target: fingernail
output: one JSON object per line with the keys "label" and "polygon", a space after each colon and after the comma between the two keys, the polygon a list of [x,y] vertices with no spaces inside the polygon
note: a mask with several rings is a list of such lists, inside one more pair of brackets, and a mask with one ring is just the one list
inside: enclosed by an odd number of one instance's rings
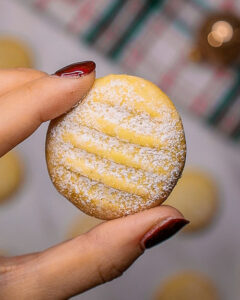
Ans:
{"label": "fingernail", "polygon": [[95,70],[96,66],[96,64],[92,61],[82,61],[84,62],[80,62],[69,65],[58,70],[53,74],[61,77],[78,78],[85,75],[89,74]]}
{"label": "fingernail", "polygon": [[153,247],[171,237],[186,225],[190,222],[182,218],[177,218],[175,219],[166,219],[157,224],[150,229],[144,236],[141,242],[142,248],[147,249]]}

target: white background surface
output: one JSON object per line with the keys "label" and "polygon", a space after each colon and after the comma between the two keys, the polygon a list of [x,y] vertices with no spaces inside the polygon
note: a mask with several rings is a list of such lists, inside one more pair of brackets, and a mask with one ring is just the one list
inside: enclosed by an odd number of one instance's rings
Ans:
{"label": "white background surface", "polygon": [[[106,300],[111,299],[121,300],[126,299],[151,299],[152,293],[161,280],[179,270],[186,269],[192,269],[201,271],[213,279],[222,295],[221,299],[239,299],[237,292],[240,277],[236,277],[240,266],[239,260],[240,228],[239,212],[240,204],[240,149],[232,145],[197,121],[192,117],[182,113],[188,147],[187,164],[197,166],[211,173],[218,182],[221,205],[220,213],[214,225],[207,231],[195,236],[178,235],[160,246],[148,251],[120,278],[103,286],[94,289],[76,298],[87,300],[102,299]],[[0,248],[12,255],[20,254],[43,249],[63,240],[74,217],[82,214],[75,207],[57,193],[51,183],[47,173],[45,160],[44,147],[47,124],[43,124],[37,132],[17,147],[25,164],[25,177],[24,184],[12,201],[0,207]],[[21,37],[32,47],[35,55],[36,67],[47,72],[52,73],[59,68],[70,63],[83,60],[95,60],[97,64],[97,77],[112,73],[122,73],[117,67],[107,62],[95,52],[84,46],[62,31],[28,9],[17,1],[1,0],[0,5],[0,33],[14,35]]]}

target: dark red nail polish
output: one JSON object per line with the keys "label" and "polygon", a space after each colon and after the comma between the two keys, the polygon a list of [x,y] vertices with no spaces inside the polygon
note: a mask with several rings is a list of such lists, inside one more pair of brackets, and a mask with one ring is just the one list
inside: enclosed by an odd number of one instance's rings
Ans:
{"label": "dark red nail polish", "polygon": [[181,218],[182,219],[169,219],[162,222],[156,225],[146,233],[141,242],[142,246],[146,249],[150,248],[164,241],[172,236],[190,222],[186,220]]}
{"label": "dark red nail polish", "polygon": [[89,74],[95,70],[96,66],[96,64],[92,61],[82,61],[84,62],[80,62],[72,64],[62,68],[55,72],[55,75],[62,77],[67,77],[78,78],[85,75]]}

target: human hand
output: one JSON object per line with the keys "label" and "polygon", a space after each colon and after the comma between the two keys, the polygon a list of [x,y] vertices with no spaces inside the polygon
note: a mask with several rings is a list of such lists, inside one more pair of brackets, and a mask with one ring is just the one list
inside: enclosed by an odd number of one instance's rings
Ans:
{"label": "human hand", "polygon": [[[167,239],[188,223],[176,209],[168,206],[160,206],[140,213],[102,223],[87,233],[41,252],[9,258],[0,257],[0,299],[65,299],[98,285],[111,280],[119,276],[147,249]],[[95,64],[91,62],[74,64],[57,72],[55,77],[36,70],[22,69],[0,70],[0,156],[3,155],[34,132],[39,127],[41,123],[55,118],[67,111],[80,100],[84,97],[93,84],[95,77]]]}

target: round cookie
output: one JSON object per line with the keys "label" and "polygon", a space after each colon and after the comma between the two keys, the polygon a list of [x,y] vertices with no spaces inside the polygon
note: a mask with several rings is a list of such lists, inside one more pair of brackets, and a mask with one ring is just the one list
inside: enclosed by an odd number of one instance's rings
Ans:
{"label": "round cookie", "polygon": [[18,156],[16,152],[12,151],[11,151],[6,154],[0,158],[0,203],[4,201],[14,192],[15,192],[19,185],[21,180],[22,170],[20,161]]}
{"label": "round cookie", "polygon": [[50,123],[46,141],[46,157],[49,174],[57,190],[84,212],[101,219],[111,219],[138,212],[161,204],[168,196],[175,185],[184,167],[186,151],[185,137],[180,117],[170,99],[154,84],[141,78],[127,75],[109,75],[95,81],[92,89],[82,102],[68,113]]}
{"label": "round cookie", "polygon": [[85,217],[79,217],[75,220],[74,221],[72,225],[71,223],[71,227],[67,236],[69,238],[74,238],[89,231],[94,227],[103,222],[102,220],[93,217],[87,216],[83,216]]}
{"label": "round cookie", "polygon": [[181,177],[173,191],[165,203],[178,209],[184,216],[184,217],[190,221],[189,225],[183,231],[196,231],[204,228],[211,223],[216,213],[218,204],[217,188],[214,182],[211,177],[207,174],[199,170],[195,169],[185,169]]}
{"label": "round cookie", "polygon": [[154,300],[212,300],[220,300],[215,287],[209,278],[197,272],[191,271],[187,272],[183,272],[169,278],[165,282],[160,288],[155,295]]}
{"label": "round cookie", "polygon": [[2,37],[0,37],[0,68],[13,68],[24,67],[29,68],[27,67],[32,67],[32,62],[31,53],[26,44],[20,40],[16,38],[5,36]]}

